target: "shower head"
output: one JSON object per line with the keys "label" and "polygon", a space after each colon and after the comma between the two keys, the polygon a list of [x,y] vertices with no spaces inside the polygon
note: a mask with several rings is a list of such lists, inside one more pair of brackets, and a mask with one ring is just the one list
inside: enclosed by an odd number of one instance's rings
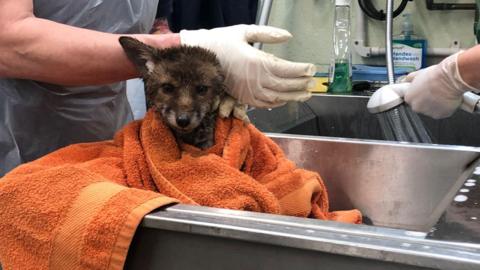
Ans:
{"label": "shower head", "polygon": [[403,103],[404,101],[403,99],[405,91],[406,91],[410,83],[401,83],[397,84],[392,84],[386,85],[377,90],[370,98],[367,107],[368,111],[375,114],[384,112],[389,110]]}

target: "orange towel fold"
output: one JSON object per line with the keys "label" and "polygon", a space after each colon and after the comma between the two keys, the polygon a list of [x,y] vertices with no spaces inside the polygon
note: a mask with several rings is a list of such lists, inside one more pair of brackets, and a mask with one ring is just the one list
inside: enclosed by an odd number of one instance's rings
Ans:
{"label": "orange towel fold", "polygon": [[136,228],[145,214],[158,207],[177,202],[216,207],[334,220],[344,222],[361,223],[361,215],[358,210],[329,212],[327,191],[320,177],[317,173],[296,168],[294,164],[286,158],[278,146],[251,125],[245,126],[241,121],[234,119],[218,119],[216,128],[216,145],[204,151],[188,145],[178,145],[170,130],[150,111],[144,120],[131,123],[118,133],[113,141],[73,145],[59,150],[33,162],[20,166],[0,180],[0,261],[5,269],[122,269],[128,248]]}

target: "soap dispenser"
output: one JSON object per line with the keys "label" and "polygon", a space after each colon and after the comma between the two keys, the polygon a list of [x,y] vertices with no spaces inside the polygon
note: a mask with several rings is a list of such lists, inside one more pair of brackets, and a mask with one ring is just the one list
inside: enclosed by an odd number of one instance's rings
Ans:
{"label": "soap dispenser", "polygon": [[404,13],[403,16],[403,21],[401,27],[401,34],[397,35],[393,37],[393,60],[395,68],[407,68],[412,70],[417,70],[425,67],[426,63],[426,59],[427,41],[424,39],[414,34],[414,29],[410,13]]}

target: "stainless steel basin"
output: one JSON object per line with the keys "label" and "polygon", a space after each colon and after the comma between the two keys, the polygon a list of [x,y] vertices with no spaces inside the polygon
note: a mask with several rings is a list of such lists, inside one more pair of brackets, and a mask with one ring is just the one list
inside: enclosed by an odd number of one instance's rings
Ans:
{"label": "stainless steel basin", "polygon": [[480,149],[469,147],[392,143],[384,142],[309,136],[299,136],[275,134],[269,134],[284,150],[286,155],[300,167],[319,172],[327,185],[332,209],[337,210],[356,208],[360,209],[363,213],[374,225],[428,232],[436,222],[452,199],[456,192],[466,179],[471,171],[468,167],[479,157]]}
{"label": "stainless steel basin", "polygon": [[[366,108],[369,97],[365,96],[315,95],[305,103],[290,103],[285,106],[271,110],[261,109],[255,109],[249,112],[250,119],[261,131],[268,132],[336,137],[378,140],[384,140],[377,117],[369,113]],[[480,146],[480,116],[469,114],[463,111],[459,111],[449,118],[438,120],[423,116],[421,117],[434,142],[438,144],[457,145]]]}
{"label": "stainless steel basin", "polygon": [[[171,269],[299,269],[407,269],[480,269],[480,251],[479,224],[475,221],[470,223],[464,238],[474,240],[452,242],[431,238],[429,232],[445,210],[450,208],[453,197],[479,162],[480,149],[471,147],[407,144],[349,139],[269,134],[282,148],[288,157],[302,167],[320,172],[328,187],[332,210],[358,208],[370,219],[372,226],[346,224],[317,220],[195,206],[177,205],[160,210],[145,217],[131,246],[125,269],[157,269],[161,267]],[[464,205],[457,204],[463,213],[472,209]],[[477,201],[471,201],[471,207],[475,209]]]}
{"label": "stainless steel basin", "polygon": [[[269,134],[298,166],[319,172],[327,185],[332,210],[358,208],[365,216],[367,225],[355,225],[309,219],[185,205],[176,205],[159,210],[145,217],[136,234],[130,249],[125,269],[234,269],[333,269],[338,270],[411,269],[480,270],[480,187],[473,187],[475,181],[480,182],[480,148],[472,147],[480,144],[480,118],[460,111],[451,118],[438,121],[421,117],[437,145],[399,143],[384,141],[377,118],[365,109],[369,97],[317,95],[305,103],[293,103],[271,110],[253,110],[249,112],[250,119],[263,132],[276,132]],[[470,175],[475,167],[479,175]]]}

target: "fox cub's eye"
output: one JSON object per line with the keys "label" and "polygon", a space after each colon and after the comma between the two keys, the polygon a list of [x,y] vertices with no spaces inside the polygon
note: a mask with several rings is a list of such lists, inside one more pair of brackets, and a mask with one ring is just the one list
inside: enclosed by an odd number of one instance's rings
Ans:
{"label": "fox cub's eye", "polygon": [[167,83],[165,83],[161,85],[161,87],[164,93],[169,94],[173,93],[175,91],[175,87],[171,84]]}
{"label": "fox cub's eye", "polygon": [[197,93],[201,95],[206,94],[208,90],[208,87],[204,85],[199,85],[201,86],[197,86],[196,89]]}

